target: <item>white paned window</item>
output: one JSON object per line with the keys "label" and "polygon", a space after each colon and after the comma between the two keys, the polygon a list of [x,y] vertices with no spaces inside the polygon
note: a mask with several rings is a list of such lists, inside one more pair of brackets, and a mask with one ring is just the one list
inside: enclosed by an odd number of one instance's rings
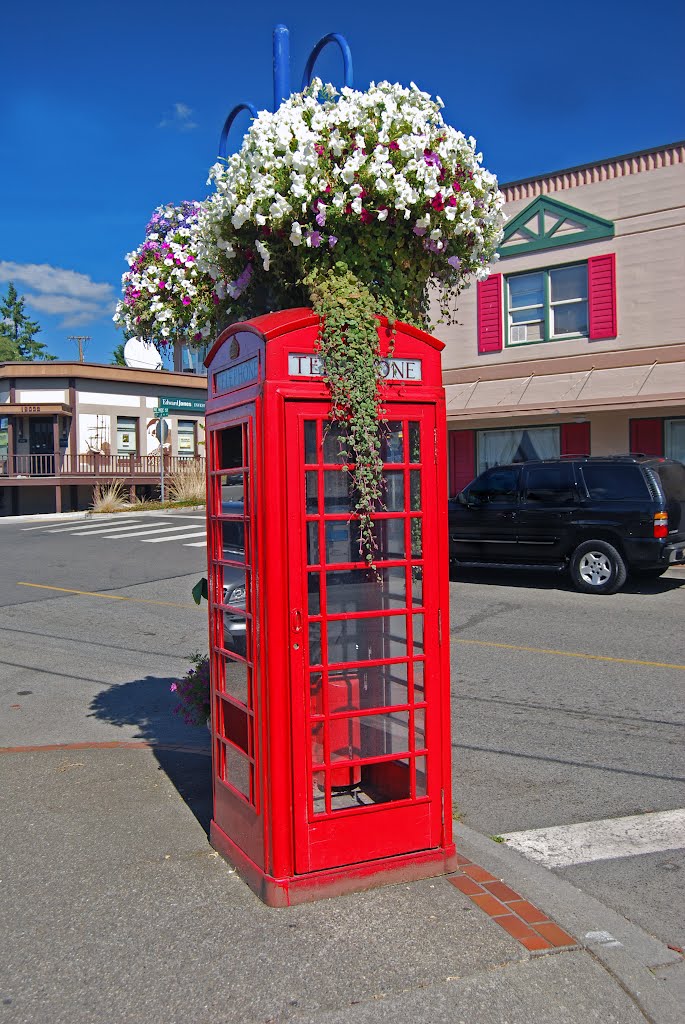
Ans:
{"label": "white paned window", "polygon": [[507,282],[508,345],[519,345],[587,335],[588,331],[588,290],[587,263],[574,265],[509,276]]}
{"label": "white paned window", "polygon": [[664,453],[667,458],[680,461],[685,463],[685,419],[671,419],[664,422],[664,436],[665,448]]}
{"label": "white paned window", "polygon": [[136,453],[137,449],[137,418],[129,417],[117,417],[117,453],[121,455]]}

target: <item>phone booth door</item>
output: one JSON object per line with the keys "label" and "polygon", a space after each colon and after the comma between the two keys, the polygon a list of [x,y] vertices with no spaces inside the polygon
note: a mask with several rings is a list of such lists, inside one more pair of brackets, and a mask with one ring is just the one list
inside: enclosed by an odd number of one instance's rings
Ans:
{"label": "phone booth door", "polygon": [[442,815],[439,765],[439,650],[435,553],[437,548],[435,425],[435,406],[387,403],[388,419],[383,428],[384,496],[375,519],[378,577],[360,560],[358,521],[354,518],[355,496],[340,445],[340,428],[328,419],[329,404],[288,401],[286,408],[286,434],[289,530],[295,550],[290,557],[290,655],[292,686],[296,872],[314,871],[440,846]]}

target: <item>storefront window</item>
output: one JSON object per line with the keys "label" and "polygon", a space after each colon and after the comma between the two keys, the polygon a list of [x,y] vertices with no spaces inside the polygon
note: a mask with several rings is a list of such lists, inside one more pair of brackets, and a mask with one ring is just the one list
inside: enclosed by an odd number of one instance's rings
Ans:
{"label": "storefront window", "polygon": [[179,420],[177,426],[178,450],[178,455],[182,457],[194,457],[196,453],[196,444],[195,421],[189,420]]}
{"label": "storefront window", "polygon": [[560,432],[558,427],[534,427],[479,431],[477,435],[478,474],[493,466],[539,459],[556,458],[560,456]]}
{"label": "storefront window", "polygon": [[117,417],[117,452],[121,455],[136,453],[137,449],[137,419],[128,417]]}

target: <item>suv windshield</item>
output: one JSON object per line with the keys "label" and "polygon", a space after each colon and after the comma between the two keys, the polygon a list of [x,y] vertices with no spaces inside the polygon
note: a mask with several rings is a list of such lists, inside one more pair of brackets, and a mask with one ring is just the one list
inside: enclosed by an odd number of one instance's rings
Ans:
{"label": "suv windshield", "polygon": [[634,464],[613,465],[608,463],[600,464],[585,463],[581,467],[581,471],[591,498],[595,500],[648,500],[650,496],[648,487],[638,466]]}

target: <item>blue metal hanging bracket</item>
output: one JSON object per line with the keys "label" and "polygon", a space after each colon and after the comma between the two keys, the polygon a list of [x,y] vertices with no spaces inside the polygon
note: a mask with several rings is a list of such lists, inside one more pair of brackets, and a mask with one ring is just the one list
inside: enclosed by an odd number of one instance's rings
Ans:
{"label": "blue metal hanging bracket", "polygon": [[[285,25],[279,24],[273,30],[273,62],[274,112],[291,95],[290,78],[290,59],[289,30]],[[330,33],[319,40],[310,53],[305,66],[301,88],[305,89],[310,85],[316,61],[324,48],[331,43],[337,44],[342,54],[344,86],[351,88],[353,84],[353,71],[351,50],[344,36],[338,33]],[[219,142],[219,159],[226,159],[228,136],[238,114],[247,110],[254,119],[257,115],[257,110],[253,104],[248,102],[241,102],[232,108],[224,123]]]}

